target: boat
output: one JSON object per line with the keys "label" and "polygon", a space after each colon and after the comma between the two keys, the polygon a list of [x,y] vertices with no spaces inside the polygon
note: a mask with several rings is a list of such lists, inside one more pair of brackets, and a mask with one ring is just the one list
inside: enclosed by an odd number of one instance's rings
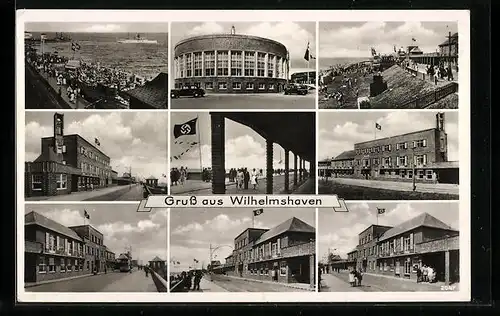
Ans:
{"label": "boat", "polygon": [[126,39],[118,40],[118,43],[127,44],[158,44],[158,41],[156,40],[150,40],[146,38],[141,37],[140,33],[139,35],[138,33],[135,38],[131,39]]}
{"label": "boat", "polygon": [[[55,37],[51,38],[47,38],[46,34],[42,34],[39,36],[41,37],[36,39],[32,37],[29,39],[35,42],[41,42],[43,37],[45,43],[55,43],[70,42],[71,40],[71,38],[67,36],[66,36],[61,32],[62,33],[57,33],[56,31]],[[25,35],[25,39],[27,39],[26,37],[26,33]]]}

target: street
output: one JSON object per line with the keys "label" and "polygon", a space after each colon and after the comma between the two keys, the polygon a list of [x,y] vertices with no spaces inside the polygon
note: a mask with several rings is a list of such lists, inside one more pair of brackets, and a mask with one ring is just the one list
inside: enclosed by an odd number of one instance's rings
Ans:
{"label": "street", "polygon": [[[333,178],[332,181],[343,184],[383,189],[389,190],[408,191],[412,191],[412,182],[385,181],[369,180],[360,179],[342,178]],[[459,193],[459,188],[458,184],[436,183],[438,184],[426,183],[416,183],[416,192],[433,193],[449,194],[458,195]]]}
{"label": "street", "polygon": [[171,109],[314,109],[316,106],[316,90],[311,90],[309,94],[304,96],[296,95],[272,94],[207,94],[202,98],[185,98],[171,99]]}
{"label": "street", "polygon": [[[363,273],[362,285],[358,287],[350,287],[348,280],[348,271],[343,271],[341,272],[334,272],[330,274],[323,274],[322,276],[323,282],[322,283],[324,287],[320,290],[327,292],[361,291],[372,292],[405,292],[428,291],[440,291],[440,287],[445,284],[441,282],[431,284],[429,283],[416,283],[416,281],[388,276],[383,276],[372,274]],[[458,289],[458,285],[456,285],[456,289]]]}
{"label": "street", "polygon": [[116,271],[105,274],[91,275],[73,279],[60,281],[38,285],[26,288],[26,292],[157,292],[156,288],[150,274],[147,278],[144,272],[135,270],[133,273],[120,272]]}
{"label": "street", "polygon": [[53,196],[29,197],[25,198],[26,201],[39,201],[43,200],[54,201],[113,201],[117,200],[122,201],[139,201],[143,199],[143,187],[139,184],[135,184],[131,185],[113,186],[97,189],[90,191],[75,192],[68,194]]}
{"label": "street", "polygon": [[[221,287],[230,292],[298,292],[303,290],[296,288],[290,287],[276,283],[263,283],[255,281],[250,281],[242,279],[230,277],[222,275],[215,275],[215,273],[212,277],[215,284]],[[211,277],[207,277],[208,279]]]}

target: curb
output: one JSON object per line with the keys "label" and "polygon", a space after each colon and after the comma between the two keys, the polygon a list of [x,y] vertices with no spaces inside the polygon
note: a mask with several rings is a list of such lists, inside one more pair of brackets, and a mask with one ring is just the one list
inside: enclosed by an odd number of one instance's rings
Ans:
{"label": "curb", "polygon": [[316,292],[316,289],[314,288],[307,288],[307,289],[302,287],[294,286],[293,283],[285,283],[273,282],[269,282],[261,280],[257,280],[245,278],[241,278],[229,276],[226,276],[230,278],[246,281],[249,282],[253,282],[267,284],[276,284],[291,288],[303,290],[307,291]]}
{"label": "curb", "polygon": [[[52,280],[42,281],[37,283],[26,285],[25,284],[24,288],[27,288],[39,286],[41,285],[54,283],[72,280],[86,277],[90,277],[94,275],[92,274],[84,274],[86,275],[81,275],[72,277],[56,279]],[[101,272],[96,275],[99,275],[104,274],[104,272]]]}

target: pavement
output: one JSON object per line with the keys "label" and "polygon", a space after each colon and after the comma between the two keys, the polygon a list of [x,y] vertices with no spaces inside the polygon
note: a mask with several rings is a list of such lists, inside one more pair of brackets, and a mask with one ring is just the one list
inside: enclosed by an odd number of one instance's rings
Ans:
{"label": "pavement", "polygon": [[[193,194],[198,195],[212,195],[212,186],[211,182],[205,182],[194,180],[188,180],[184,186],[171,186],[171,194],[189,195]],[[240,189],[236,187],[235,183],[226,182],[226,194],[266,194],[266,178],[258,179],[258,185],[255,191],[250,183],[249,185],[249,189]],[[284,175],[278,175],[273,177],[273,194],[281,194],[285,188],[285,179]],[[289,188],[293,190],[293,174],[289,174]],[[303,194],[313,194],[316,192],[303,192]]]}
{"label": "pavement", "polygon": [[143,271],[134,270],[134,273],[128,273],[115,271],[104,274],[93,275],[93,274],[81,277],[54,281],[49,283],[26,287],[26,292],[158,292],[150,275],[146,278]]}
{"label": "pavement", "polygon": [[34,197],[28,197],[24,199],[27,201],[39,201],[43,200],[52,201],[113,201],[117,200],[122,201],[139,201],[143,199],[142,185],[138,184],[133,185],[115,186],[87,191],[75,192],[68,194],[54,196]]}
{"label": "pavement", "polygon": [[316,90],[312,90],[306,96],[294,95],[285,95],[281,93],[247,94],[207,94],[202,98],[185,98],[171,99],[171,109],[316,109]]}
{"label": "pavement", "polygon": [[[436,86],[443,86],[451,82],[455,82],[458,83],[458,72],[457,72],[455,67],[452,67],[453,81],[448,81],[446,76],[445,79],[438,79],[438,85]],[[424,64],[417,64],[418,66],[418,72],[426,75],[426,79],[427,77],[427,69],[428,65]],[[434,82],[434,78],[430,79],[427,80]]]}
{"label": "pavement", "polygon": [[[392,190],[401,191],[413,191],[413,184],[410,182],[384,181],[376,180],[371,180],[348,178],[332,178],[331,181],[342,184],[380,189]],[[431,193],[450,194],[455,195],[459,195],[459,184],[436,183],[438,184],[426,183],[416,183],[416,192]]]}
{"label": "pavement", "polygon": [[61,96],[64,101],[71,107],[74,109],[84,109],[87,105],[91,104],[90,103],[81,97],[77,98],[75,102],[76,103],[71,102],[66,92],[67,88],[67,86],[59,85],[57,85],[57,80],[53,77],[49,77],[48,74],[43,71],[39,71],[39,73],[49,84],[54,90],[57,95],[60,87],[61,89]]}
{"label": "pavement", "polygon": [[[406,292],[429,291],[440,291],[441,286],[445,284],[443,282],[431,283],[418,283],[414,280],[407,279],[390,276],[367,273],[363,273],[362,286],[351,288],[348,282],[348,271],[342,271],[340,272],[334,272],[328,275],[324,273],[322,276],[325,291],[334,291],[339,292],[344,291],[346,286],[350,289],[357,289],[352,291],[379,292]],[[458,284],[455,284],[457,291],[459,287]],[[342,281],[346,284],[341,284]],[[330,281],[333,283],[328,283]]]}
{"label": "pavement", "polygon": [[25,105],[26,109],[67,109],[72,108],[67,104],[58,98],[55,91],[51,87],[46,85],[43,81],[46,80],[42,77],[38,76],[32,68],[26,65],[25,70]]}
{"label": "pavement", "polygon": [[347,282],[343,278],[339,278],[336,274],[321,274],[321,280],[322,278],[321,285],[319,291],[322,292],[363,292],[359,287],[353,287]]}
{"label": "pavement", "polygon": [[[314,289],[311,289],[309,284],[300,284],[296,283],[290,284],[279,283],[270,281],[265,281],[243,278],[230,276],[220,275],[212,275],[213,283],[219,286],[230,292],[287,292],[310,291],[314,291]],[[206,278],[210,278],[209,276]]]}

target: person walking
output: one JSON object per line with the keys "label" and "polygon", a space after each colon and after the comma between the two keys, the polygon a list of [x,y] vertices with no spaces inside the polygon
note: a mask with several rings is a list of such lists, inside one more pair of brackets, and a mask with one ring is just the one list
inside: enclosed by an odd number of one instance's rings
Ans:
{"label": "person walking", "polygon": [[250,175],[247,169],[248,168],[244,168],[243,172],[244,176],[244,189],[247,190],[248,190],[248,187],[250,179]]}
{"label": "person walking", "polygon": [[251,176],[251,183],[253,186],[253,190],[256,190],[257,188],[257,173],[255,167],[252,171]]}
{"label": "person walking", "polygon": [[356,286],[355,279],[355,270],[351,270],[349,273],[349,282],[351,286],[351,287],[355,287]]}

